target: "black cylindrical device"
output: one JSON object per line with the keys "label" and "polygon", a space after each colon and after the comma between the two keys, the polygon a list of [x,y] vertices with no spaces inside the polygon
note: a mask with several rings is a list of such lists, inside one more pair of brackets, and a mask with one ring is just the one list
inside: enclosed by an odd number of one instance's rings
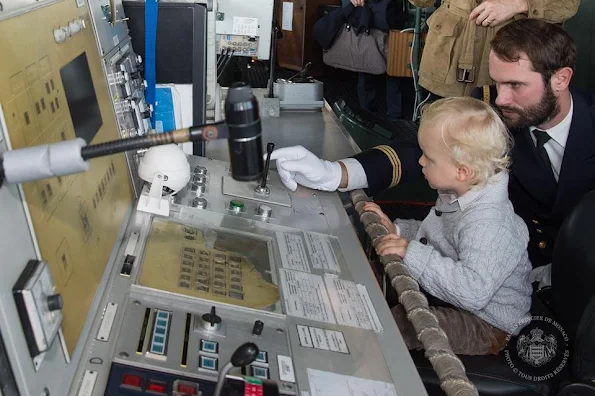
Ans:
{"label": "black cylindrical device", "polygon": [[257,180],[263,175],[263,153],[261,132],[262,130],[258,104],[251,87],[243,82],[236,82],[229,88],[224,107],[225,119],[229,132],[228,140],[232,178],[239,181],[252,181]]}

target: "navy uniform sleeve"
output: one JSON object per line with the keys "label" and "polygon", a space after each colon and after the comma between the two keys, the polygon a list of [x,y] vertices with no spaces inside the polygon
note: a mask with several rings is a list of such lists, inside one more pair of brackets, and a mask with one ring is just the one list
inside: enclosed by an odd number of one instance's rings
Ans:
{"label": "navy uniform sleeve", "polygon": [[421,150],[417,143],[412,143],[400,141],[395,141],[386,145],[380,145],[351,157],[360,162],[366,174],[368,185],[368,193],[372,195],[392,187],[398,184],[422,178],[421,167],[418,162],[421,155]]}
{"label": "navy uniform sleeve", "polygon": [[485,86],[476,87],[471,91],[470,96],[483,101],[495,107],[495,102],[497,95],[497,91],[495,85],[483,85]]}

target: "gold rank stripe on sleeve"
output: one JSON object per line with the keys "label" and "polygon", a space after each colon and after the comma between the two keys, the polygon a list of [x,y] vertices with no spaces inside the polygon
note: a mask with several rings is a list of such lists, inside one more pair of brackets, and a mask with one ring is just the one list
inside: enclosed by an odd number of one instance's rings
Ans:
{"label": "gold rank stripe on sleeve", "polygon": [[382,145],[374,147],[384,153],[388,158],[392,166],[392,180],[389,188],[397,185],[400,181],[402,172],[401,163],[400,159],[395,150],[391,147],[387,145]]}
{"label": "gold rank stripe on sleeve", "polygon": [[483,101],[488,104],[490,104],[490,86],[488,85],[484,85],[483,88]]}

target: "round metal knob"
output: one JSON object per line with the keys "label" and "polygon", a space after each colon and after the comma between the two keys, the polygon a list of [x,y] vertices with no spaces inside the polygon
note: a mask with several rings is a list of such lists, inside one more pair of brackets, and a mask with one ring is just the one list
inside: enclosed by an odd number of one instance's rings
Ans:
{"label": "round metal knob", "polygon": [[270,206],[266,205],[259,205],[258,209],[257,210],[257,215],[259,216],[266,217],[270,217],[271,213],[272,213],[272,209]]}
{"label": "round metal knob", "polygon": [[205,184],[196,182],[193,182],[191,188],[193,192],[194,190],[197,194],[201,194],[204,193],[206,188]]}
{"label": "round metal knob", "polygon": [[196,208],[201,209],[206,209],[207,204],[207,200],[203,198],[194,198],[191,205]]}
{"label": "round metal knob", "polygon": [[206,178],[205,176],[196,174],[196,175],[193,176],[193,180],[194,182],[203,183],[203,184],[206,183]]}
{"label": "round metal knob", "polygon": [[207,168],[203,166],[196,166],[194,169],[194,173],[199,175],[203,175],[203,176],[207,174]]}
{"label": "round metal knob", "polygon": [[61,310],[63,307],[63,299],[61,295],[59,294],[55,294],[53,295],[47,296],[47,300],[46,298],[48,309],[51,311]]}

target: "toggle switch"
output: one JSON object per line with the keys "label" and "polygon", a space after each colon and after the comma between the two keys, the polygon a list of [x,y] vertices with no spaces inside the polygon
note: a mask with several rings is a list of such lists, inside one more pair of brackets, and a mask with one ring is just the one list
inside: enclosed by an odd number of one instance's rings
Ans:
{"label": "toggle switch", "polygon": [[206,187],[204,183],[192,182],[192,185],[191,190],[197,193],[198,194],[203,194],[205,191]]}
{"label": "toggle switch", "polygon": [[207,174],[207,168],[199,165],[194,168],[194,173],[199,175],[203,175],[203,176]]}
{"label": "toggle switch", "polygon": [[262,217],[265,218],[270,217],[272,212],[272,208],[270,206],[266,205],[259,205],[258,209],[257,210],[257,215]]}
{"label": "toggle switch", "polygon": [[46,300],[49,311],[54,311],[61,310],[63,307],[63,299],[61,295],[59,294],[55,294],[53,295],[47,296]]}
{"label": "toggle switch", "polygon": [[201,324],[203,328],[208,331],[218,330],[221,326],[222,319],[216,314],[216,309],[213,305],[210,312],[202,315],[201,320]]}
{"label": "toggle switch", "polygon": [[267,143],[267,156],[261,183],[254,190],[257,194],[266,195],[270,195],[270,190],[267,186],[266,188],[269,167],[270,163],[270,158],[275,146],[274,143]]}
{"label": "toggle switch", "polygon": [[194,198],[191,204],[191,206],[199,209],[206,209],[207,203],[206,199],[196,197],[198,198]]}
{"label": "toggle switch", "polygon": [[264,324],[262,321],[258,320],[256,320],[253,327],[252,334],[257,336],[261,335],[263,330]]}

